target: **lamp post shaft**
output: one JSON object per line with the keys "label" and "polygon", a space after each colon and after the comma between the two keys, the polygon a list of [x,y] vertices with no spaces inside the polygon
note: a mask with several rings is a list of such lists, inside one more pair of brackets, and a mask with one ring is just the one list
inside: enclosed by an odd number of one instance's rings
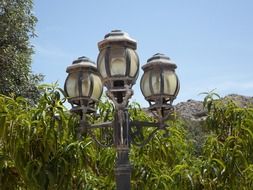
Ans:
{"label": "lamp post shaft", "polygon": [[131,168],[129,160],[129,149],[127,150],[123,150],[117,149],[117,157],[115,169],[116,185],[116,189],[119,190],[130,190],[131,171]]}
{"label": "lamp post shaft", "polygon": [[116,109],[114,126],[115,144],[117,153],[115,169],[116,187],[117,190],[130,190],[131,171],[131,167],[129,159],[129,147],[130,149],[129,142],[129,130],[128,111],[124,108],[120,108],[122,109]]}

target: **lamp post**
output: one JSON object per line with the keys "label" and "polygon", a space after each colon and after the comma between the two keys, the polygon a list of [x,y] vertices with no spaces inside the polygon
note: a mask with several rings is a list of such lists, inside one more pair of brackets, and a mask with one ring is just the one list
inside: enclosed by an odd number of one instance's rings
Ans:
{"label": "lamp post", "polygon": [[[97,66],[90,60],[86,57],[81,57],[74,61],[72,65],[67,68],[68,76],[65,82],[65,90],[72,107],[71,111],[79,113],[81,116],[80,127],[85,129],[88,133],[91,129],[111,127],[114,133],[113,142],[117,153],[115,170],[116,190],[130,190],[131,168],[129,160],[129,155],[130,143],[139,146],[145,145],[155,134],[160,129],[164,130],[168,127],[165,122],[172,111],[172,103],[179,91],[179,81],[175,72],[176,66],[169,58],[162,54],[156,54],[148,60],[146,64],[142,68],[144,71],[141,81],[141,90],[145,98],[150,104],[149,109],[157,119],[157,122],[134,121],[130,121],[127,108],[129,100],[133,94],[132,86],[135,84],[139,71],[139,59],[136,50],[137,44],[135,40],[131,38],[128,34],[119,30],[114,30],[106,35],[102,41],[98,43],[99,53],[97,60]],[[86,114],[91,114],[96,112],[95,107],[102,93],[103,85],[107,88],[106,94],[111,100],[115,107],[114,121],[93,125],[89,124],[86,119]],[[135,142],[135,137],[139,135],[141,127],[153,127],[154,129],[147,138],[140,143]],[[92,138],[99,144],[101,143],[92,134]],[[132,132],[135,128],[137,132]]]}

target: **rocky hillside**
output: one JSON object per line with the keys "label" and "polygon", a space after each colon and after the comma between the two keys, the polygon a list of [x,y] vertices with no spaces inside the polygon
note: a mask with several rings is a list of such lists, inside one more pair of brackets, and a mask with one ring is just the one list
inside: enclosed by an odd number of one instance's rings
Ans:
{"label": "rocky hillside", "polygon": [[[190,99],[189,101],[178,103],[179,104],[175,105],[175,108],[179,116],[180,116],[184,119],[189,119],[195,121],[199,121],[205,119],[206,114],[207,114],[206,110],[204,110],[202,101],[198,101]],[[253,97],[245,96],[235,94],[231,94],[229,95],[224,97],[223,100],[228,99],[230,99],[234,101],[241,107],[246,107],[252,105],[253,105]]]}

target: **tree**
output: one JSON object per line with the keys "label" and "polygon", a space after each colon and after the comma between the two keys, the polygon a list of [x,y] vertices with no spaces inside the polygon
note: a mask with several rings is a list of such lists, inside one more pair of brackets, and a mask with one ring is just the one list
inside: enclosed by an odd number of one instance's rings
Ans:
{"label": "tree", "polygon": [[23,96],[35,101],[38,97],[38,90],[36,86],[44,77],[40,74],[33,74],[31,71],[31,57],[33,50],[29,40],[36,35],[34,30],[37,19],[32,12],[32,0],[0,0],[0,68],[0,93],[7,95],[14,94],[17,96]]}

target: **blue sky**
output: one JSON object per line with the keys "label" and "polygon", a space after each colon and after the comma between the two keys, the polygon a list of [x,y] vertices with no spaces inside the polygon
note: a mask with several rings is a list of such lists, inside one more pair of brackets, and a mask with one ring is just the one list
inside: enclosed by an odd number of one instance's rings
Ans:
{"label": "blue sky", "polygon": [[[214,89],[223,96],[227,94],[234,93],[253,96],[253,0],[154,0],[105,0],[76,0],[72,1],[54,0],[34,0],[34,12],[38,19],[36,30],[38,37],[32,40],[35,50],[32,68],[34,72],[45,74],[45,83],[52,83],[58,81],[62,88],[66,77],[66,69],[76,58],[85,55],[96,62],[98,52],[97,43],[103,39],[105,34],[114,29],[120,29],[128,33],[133,38],[137,40],[137,51],[142,66],[152,56],[156,53],[163,53],[170,57],[178,66],[176,71],[180,79],[181,88],[176,102],[185,101],[189,99],[203,99],[198,94],[202,92],[206,92]],[[139,81],[143,72],[141,70],[138,81],[134,87],[135,93],[132,100],[139,101],[143,106],[147,106],[139,88]]]}

